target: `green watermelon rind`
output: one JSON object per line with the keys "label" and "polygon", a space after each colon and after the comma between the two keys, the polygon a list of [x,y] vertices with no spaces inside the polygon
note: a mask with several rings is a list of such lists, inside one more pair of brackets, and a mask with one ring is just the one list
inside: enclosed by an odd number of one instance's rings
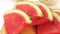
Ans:
{"label": "green watermelon rind", "polygon": [[32,21],[28,15],[23,11],[15,9],[13,10],[6,11],[2,14],[5,15],[6,15],[10,13],[16,13],[22,15],[25,19],[28,24],[30,24]]}
{"label": "green watermelon rind", "polygon": [[34,3],[30,2],[18,2],[17,5],[20,4],[28,4],[36,9],[38,16],[43,17],[43,15],[41,11],[38,6],[37,7]]}
{"label": "green watermelon rind", "polygon": [[55,12],[52,12],[52,15],[57,18],[57,19],[60,23],[60,15]]}
{"label": "green watermelon rind", "polygon": [[39,4],[43,6],[47,11],[48,15],[48,19],[51,21],[53,21],[53,16],[51,11],[49,7],[45,4],[41,2],[39,2],[35,4]]}

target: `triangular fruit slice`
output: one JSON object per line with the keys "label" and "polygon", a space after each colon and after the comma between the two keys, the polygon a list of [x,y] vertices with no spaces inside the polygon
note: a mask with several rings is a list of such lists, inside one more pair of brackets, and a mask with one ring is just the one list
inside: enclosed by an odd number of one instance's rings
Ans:
{"label": "triangular fruit slice", "polygon": [[[7,32],[7,34],[17,34],[22,31],[23,28],[28,24],[30,24],[31,22],[30,17],[22,11],[18,10],[14,9],[16,10],[12,10],[5,12],[4,11],[4,16],[5,24]],[[26,23],[27,23],[27,24],[26,24]]]}
{"label": "triangular fruit slice", "polygon": [[47,18],[49,21],[53,21],[53,17],[50,9],[49,8],[49,7],[42,3],[36,3],[43,13],[46,20]]}
{"label": "triangular fruit slice", "polygon": [[48,23],[41,25],[39,25],[37,30],[37,34],[60,34],[60,16],[58,14],[54,13],[53,12],[54,20],[52,23]]}
{"label": "triangular fruit slice", "polygon": [[53,17],[51,11],[48,6],[47,6],[43,3],[35,3],[40,9],[42,12],[44,16],[43,18],[39,19],[38,20],[33,22],[32,25],[36,25],[35,24],[37,25],[38,23],[42,24],[46,23],[51,22],[53,21]]}
{"label": "triangular fruit slice", "polygon": [[35,20],[41,17],[43,17],[43,15],[41,11],[38,6],[37,7],[34,3],[28,2],[19,2],[18,4],[17,2],[16,9],[17,9],[21,10],[28,14],[30,17],[31,18],[33,19],[31,20]]}
{"label": "triangular fruit slice", "polygon": [[54,12],[52,12],[52,13],[54,17],[54,21],[55,19],[54,23],[59,23],[60,25],[60,15]]}
{"label": "triangular fruit slice", "polygon": [[36,34],[35,29],[32,27],[29,26],[25,27],[23,31],[18,34]]}

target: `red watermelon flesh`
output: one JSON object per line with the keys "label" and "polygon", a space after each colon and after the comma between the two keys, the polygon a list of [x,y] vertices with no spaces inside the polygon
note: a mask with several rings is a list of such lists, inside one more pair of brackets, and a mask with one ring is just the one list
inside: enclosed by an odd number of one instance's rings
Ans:
{"label": "red watermelon flesh", "polygon": [[43,13],[45,18],[49,18],[48,17],[47,9],[44,9],[46,8],[41,5],[38,5],[38,7],[42,10],[42,14]]}
{"label": "red watermelon flesh", "polygon": [[37,3],[37,5],[41,10],[44,15],[44,18],[47,19],[49,20],[47,21],[53,21],[53,16],[51,11],[53,10],[50,10],[50,8],[44,4],[42,3]]}
{"label": "red watermelon flesh", "polygon": [[54,17],[54,22],[53,23],[49,23],[43,24],[38,26],[37,30],[37,34],[60,34],[60,23],[57,19],[57,18]]}
{"label": "red watermelon flesh", "polygon": [[41,5],[38,5],[40,9],[41,9],[43,14],[44,14],[44,17],[41,19],[45,18],[43,19],[47,20],[43,22],[47,22],[46,23],[48,22],[46,21],[50,21],[48,17],[47,9],[44,9],[46,8]]}
{"label": "red watermelon flesh", "polygon": [[[34,25],[37,24],[35,25],[43,24],[50,22],[54,21],[53,20],[53,17],[51,13],[49,8],[43,4],[40,3],[36,3],[37,5],[41,10],[44,16],[44,18],[43,16],[40,20],[39,18],[38,20],[33,22],[32,25]],[[38,24],[38,23],[39,23],[40,24]]]}
{"label": "red watermelon flesh", "polygon": [[[36,25],[43,24],[53,21],[53,18],[51,13],[50,12],[49,14],[50,10],[47,6],[44,6],[44,4],[42,5],[39,3],[37,3],[37,5],[41,10],[44,16],[44,18],[43,16],[40,20],[38,17],[38,20],[33,22],[31,25],[31,26]],[[50,17],[51,17],[51,18],[50,19]]]}
{"label": "red watermelon flesh", "polygon": [[[22,10],[30,16],[32,20],[37,20],[37,19],[42,17],[43,16],[39,16],[36,9],[35,10],[34,6],[31,6],[34,4],[31,5],[27,3],[25,4],[20,4],[16,5],[16,9]],[[39,8],[39,10],[40,10],[40,9]]]}
{"label": "red watermelon flesh", "polygon": [[24,16],[21,15],[16,13],[9,13],[5,15],[4,16],[5,23],[7,34],[19,34],[17,33],[23,30],[23,29],[26,25],[26,23],[25,25],[26,21],[24,17]]}
{"label": "red watermelon flesh", "polygon": [[[34,25],[41,25],[41,24],[49,23],[50,22],[49,19],[46,19],[46,18],[41,18],[41,19],[39,19],[31,23],[31,25],[30,26],[34,26]],[[47,20],[48,20],[48,21]]]}

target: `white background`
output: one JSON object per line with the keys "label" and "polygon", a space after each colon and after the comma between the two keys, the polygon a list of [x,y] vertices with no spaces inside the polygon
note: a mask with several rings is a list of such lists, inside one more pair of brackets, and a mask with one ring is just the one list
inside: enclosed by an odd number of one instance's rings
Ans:
{"label": "white background", "polygon": [[11,9],[15,6],[15,3],[11,1],[6,0],[2,0],[1,2],[0,0],[0,31],[3,26],[4,24],[3,12],[4,12]]}

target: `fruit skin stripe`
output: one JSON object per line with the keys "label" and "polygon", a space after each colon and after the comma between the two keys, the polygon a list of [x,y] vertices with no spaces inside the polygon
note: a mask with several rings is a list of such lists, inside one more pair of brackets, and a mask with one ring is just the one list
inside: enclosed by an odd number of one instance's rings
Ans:
{"label": "fruit skin stripe", "polygon": [[57,9],[54,10],[50,9],[54,12],[55,12],[60,15],[60,10],[55,10]]}
{"label": "fruit skin stripe", "polygon": [[12,12],[17,13],[25,17],[25,18],[29,25],[32,21],[28,15],[24,13],[25,12],[20,10],[14,9],[14,10],[10,10],[3,13],[3,15],[9,14],[10,13],[14,13]]}
{"label": "fruit skin stripe", "polygon": [[53,20],[53,16],[49,7],[44,3],[38,3],[40,2],[36,3],[36,4],[41,5],[46,9],[47,9],[48,17],[52,22]]}
{"label": "fruit skin stripe", "polygon": [[28,4],[32,6],[37,10],[35,11],[39,11],[37,12],[38,16],[43,17],[43,13],[41,11],[38,7],[34,5],[36,3],[30,2],[19,2],[18,4],[17,2],[17,6],[19,4]]}
{"label": "fruit skin stripe", "polygon": [[52,12],[52,15],[57,18],[57,19],[60,23],[60,15],[54,12]]}

